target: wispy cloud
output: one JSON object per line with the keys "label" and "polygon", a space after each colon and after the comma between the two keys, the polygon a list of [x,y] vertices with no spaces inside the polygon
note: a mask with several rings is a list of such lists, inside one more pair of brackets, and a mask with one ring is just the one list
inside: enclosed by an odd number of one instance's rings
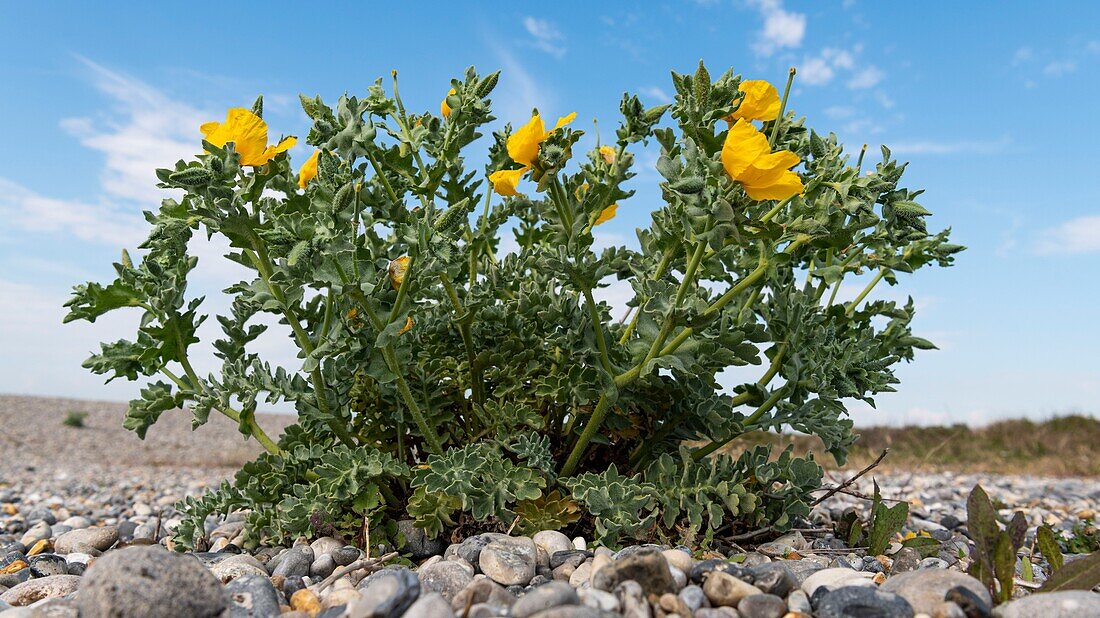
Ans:
{"label": "wispy cloud", "polygon": [[863,49],[860,44],[848,49],[829,47],[823,48],[818,54],[806,56],[798,66],[798,83],[813,86],[822,86],[830,83],[839,76],[847,76],[847,88],[854,90],[862,90],[876,87],[885,77],[885,71],[874,65],[862,65],[858,59]]}
{"label": "wispy cloud", "polygon": [[996,140],[970,140],[948,141],[922,140],[905,142],[904,140],[890,144],[891,151],[896,154],[911,155],[915,154],[934,155],[969,154],[995,154],[1005,151],[1012,143],[1008,135]]}
{"label": "wispy cloud", "polygon": [[750,5],[757,9],[763,19],[763,27],[757,36],[753,46],[754,51],[759,55],[767,57],[783,48],[796,48],[801,45],[806,31],[806,15],[784,9],[782,0],[750,0]]}
{"label": "wispy cloud", "polygon": [[847,88],[855,90],[859,90],[872,88],[880,83],[885,76],[884,72],[874,65],[870,65],[858,71],[851,77],[847,83]]}
{"label": "wispy cloud", "polygon": [[89,242],[114,246],[132,246],[141,239],[146,228],[137,208],[120,206],[110,201],[84,202],[52,198],[38,193],[9,180],[0,178],[0,215],[7,226],[26,233],[57,234]]}
{"label": "wispy cloud", "polygon": [[492,48],[501,66],[500,82],[494,93],[496,116],[514,122],[525,122],[533,108],[544,110],[554,105],[556,97],[541,85],[518,59],[508,50],[494,44]]}
{"label": "wispy cloud", "polygon": [[1077,62],[1070,60],[1056,60],[1058,61],[1053,61],[1044,66],[1043,73],[1048,76],[1055,77],[1060,77],[1075,72],[1077,69]]}
{"label": "wispy cloud", "polygon": [[652,99],[660,103],[670,103],[673,99],[671,95],[661,88],[656,86],[647,86],[639,89],[639,94]]}
{"label": "wispy cloud", "polygon": [[1068,220],[1057,226],[1043,231],[1035,247],[1036,252],[1043,255],[1095,253],[1100,251],[1100,215],[1090,215]]}
{"label": "wispy cloud", "polygon": [[536,48],[557,58],[563,57],[567,50],[564,44],[564,36],[556,26],[548,20],[528,16],[523,19],[524,27],[533,39],[532,45]]}

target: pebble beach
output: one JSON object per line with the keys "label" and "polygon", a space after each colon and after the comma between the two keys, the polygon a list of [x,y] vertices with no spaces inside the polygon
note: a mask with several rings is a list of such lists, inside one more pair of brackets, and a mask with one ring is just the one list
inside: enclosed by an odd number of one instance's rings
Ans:
{"label": "pebble beach", "polygon": [[[719,542],[709,549],[651,545],[606,549],[585,538],[548,530],[526,537],[488,531],[461,539],[429,539],[405,524],[409,545],[399,550],[413,567],[396,566],[382,547],[369,554],[337,538],[300,539],[289,546],[241,550],[242,519],[208,520],[209,551],[186,554],[167,550],[171,531],[180,519],[172,505],[223,480],[258,450],[241,438],[234,425],[219,418],[192,433],[188,415],[180,413],[155,425],[144,442],[121,427],[123,404],[0,395],[0,616],[185,616],[392,617],[511,616],[517,618],[629,616],[635,618],[977,617],[1100,616],[1100,593],[1085,591],[1033,594],[1051,571],[1038,551],[1030,551],[1037,526],[1047,524],[1065,536],[1093,521],[1100,506],[1100,480],[1085,478],[1052,478],[979,474],[873,472],[852,485],[853,493],[869,494],[876,479],[885,498],[911,504],[904,532],[935,538],[938,548],[923,555],[894,541],[884,554],[872,555],[833,536],[833,526],[851,508],[865,515],[870,503],[856,495],[837,493],[815,507],[809,519],[783,534]],[[1020,554],[1033,568],[1018,574],[1015,599],[995,607],[987,589],[965,572],[970,562],[966,512],[966,495],[980,482],[1006,517],[1021,509],[1028,518],[1027,540]],[[265,414],[260,423],[274,435],[291,418]],[[71,410],[87,412],[83,428],[65,426],[62,421]],[[827,485],[845,479],[844,472],[830,472]]]}

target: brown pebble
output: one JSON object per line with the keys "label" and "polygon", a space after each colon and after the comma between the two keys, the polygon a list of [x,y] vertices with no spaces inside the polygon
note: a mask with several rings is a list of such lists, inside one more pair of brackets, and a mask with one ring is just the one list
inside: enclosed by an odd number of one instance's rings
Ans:
{"label": "brown pebble", "polygon": [[16,560],[4,568],[0,569],[0,575],[8,574],[17,572],[22,570],[28,567],[28,564],[22,560]]}
{"label": "brown pebble", "polygon": [[27,553],[28,556],[33,556],[42,553],[48,552],[52,550],[52,545],[48,539],[41,539],[33,545],[31,549]]}
{"label": "brown pebble", "polygon": [[306,588],[297,591],[291,596],[290,603],[292,609],[305,612],[310,616],[314,616],[322,610],[322,605],[320,600],[314,592]]}

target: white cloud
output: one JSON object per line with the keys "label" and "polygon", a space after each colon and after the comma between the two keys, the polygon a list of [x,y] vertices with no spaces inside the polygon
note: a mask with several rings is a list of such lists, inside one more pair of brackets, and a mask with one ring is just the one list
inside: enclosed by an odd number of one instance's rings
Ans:
{"label": "white cloud", "polygon": [[942,141],[923,140],[908,142],[897,142],[889,145],[892,152],[896,154],[910,155],[915,154],[939,155],[958,154],[994,154],[1002,152],[1011,144],[1011,139],[1007,136],[997,140],[985,141],[976,140]]}
{"label": "white cloud", "polygon": [[1075,72],[1077,68],[1076,62],[1071,60],[1059,60],[1048,63],[1043,69],[1043,73],[1048,76],[1055,77],[1060,77]]}
{"label": "white cloud", "polygon": [[850,106],[843,106],[838,105],[834,106],[830,106],[823,111],[827,117],[831,119],[840,119],[851,118],[856,114],[856,110]]}
{"label": "white cloud", "polygon": [[799,81],[808,85],[823,85],[829,83],[835,75],[835,71],[826,60],[820,57],[806,58],[802,64],[797,67],[798,73]]}
{"label": "white cloud", "polygon": [[1076,254],[1100,252],[1100,215],[1090,215],[1072,219],[1042,233],[1036,247],[1038,253],[1047,255],[1060,254]]}
{"label": "white cloud", "polygon": [[1034,52],[1032,48],[1025,46],[1017,49],[1013,56],[1012,65],[1017,66],[1031,60],[1034,56]]}
{"label": "white cloud", "polygon": [[805,35],[806,27],[806,14],[788,11],[783,8],[782,0],[750,0],[750,4],[758,10],[764,20],[763,28],[758,35],[753,47],[757,54],[764,56],[770,56],[776,51],[783,48],[796,48],[800,46]]}
{"label": "white cloud", "polygon": [[534,107],[542,111],[546,111],[553,106],[556,98],[553,94],[542,87],[525,67],[510,51],[498,46],[492,46],[501,67],[500,83],[494,92],[495,115],[513,123],[525,123]]}
{"label": "white cloud", "polygon": [[848,89],[858,90],[872,88],[882,81],[885,76],[884,72],[873,65],[869,65],[855,73],[847,83]]}
{"label": "white cloud", "polygon": [[534,40],[532,45],[536,48],[557,58],[563,57],[567,51],[563,44],[564,36],[556,26],[547,20],[528,16],[523,19],[524,27]]}
{"label": "white cloud", "polygon": [[118,246],[133,246],[142,238],[146,228],[140,215],[136,209],[120,207],[110,202],[80,202],[47,197],[6,179],[0,178],[0,215],[7,226],[26,233],[59,234],[89,242]]}
{"label": "white cloud", "polygon": [[83,146],[102,153],[106,158],[101,178],[102,187],[108,196],[146,203],[149,208],[156,206],[166,193],[156,187],[155,168],[170,167],[179,159],[191,157],[200,151],[196,128],[203,122],[217,119],[188,105],[172,100],[163,93],[141,81],[110,70],[87,59],[79,59],[88,69],[94,86],[111,100],[117,114],[105,121],[86,117],[67,118],[61,122],[62,127],[77,138]]}
{"label": "white cloud", "polygon": [[639,93],[655,100],[659,103],[670,103],[673,99],[666,91],[659,87],[655,86],[650,86],[639,89]]}

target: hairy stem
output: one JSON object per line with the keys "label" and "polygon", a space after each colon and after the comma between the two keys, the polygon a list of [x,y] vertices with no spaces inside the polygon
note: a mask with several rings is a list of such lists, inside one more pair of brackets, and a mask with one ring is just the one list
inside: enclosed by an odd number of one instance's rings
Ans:
{"label": "hairy stem", "polygon": [[782,398],[786,392],[786,388],[780,388],[775,390],[769,398],[752,414],[745,420],[742,431],[733,433],[724,440],[714,441],[692,453],[692,457],[696,462],[714,452],[748,431],[755,422],[774,407]]}
{"label": "hairy stem", "polygon": [[459,330],[465,348],[470,375],[472,396],[474,401],[477,405],[482,405],[485,399],[483,390],[484,386],[480,367],[476,360],[470,326],[470,316],[461,301],[453,284],[443,272],[439,276],[452,305]]}
{"label": "hairy stem", "polygon": [[873,289],[883,278],[888,270],[884,265],[879,270],[875,277],[869,282],[856,298],[848,304],[845,314],[849,317],[853,314],[858,306],[870,293]]}

